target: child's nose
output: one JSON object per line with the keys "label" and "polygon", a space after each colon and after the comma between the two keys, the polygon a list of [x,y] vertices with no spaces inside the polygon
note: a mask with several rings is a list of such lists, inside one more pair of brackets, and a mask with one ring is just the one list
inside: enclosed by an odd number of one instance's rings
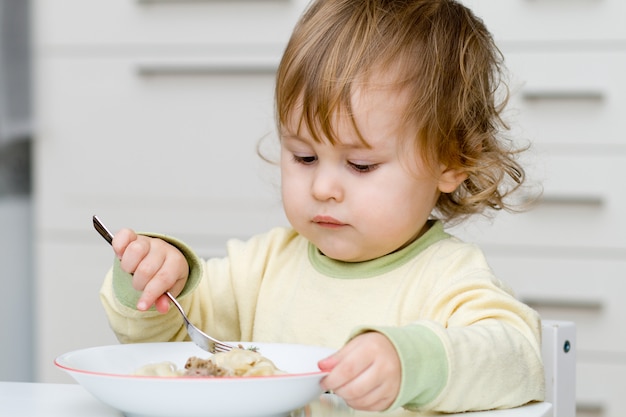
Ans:
{"label": "child's nose", "polygon": [[321,201],[335,200],[336,201],[342,201],[344,196],[344,189],[341,182],[340,174],[337,169],[324,166],[319,166],[315,172],[312,183],[312,194],[315,199]]}

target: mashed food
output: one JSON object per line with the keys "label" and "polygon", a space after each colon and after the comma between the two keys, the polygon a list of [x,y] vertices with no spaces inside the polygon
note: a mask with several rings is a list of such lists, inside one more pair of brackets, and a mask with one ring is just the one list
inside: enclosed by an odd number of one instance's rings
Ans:
{"label": "mashed food", "polygon": [[170,362],[164,362],[146,365],[138,369],[134,374],[142,376],[163,376],[168,377],[183,376],[216,377],[234,376],[238,377],[251,376],[264,376],[282,374],[286,373],[277,368],[273,362],[263,356],[258,351],[246,349],[240,347],[227,352],[221,352],[213,355],[206,359],[199,358],[194,356],[188,359],[183,369],[177,369],[176,365]]}

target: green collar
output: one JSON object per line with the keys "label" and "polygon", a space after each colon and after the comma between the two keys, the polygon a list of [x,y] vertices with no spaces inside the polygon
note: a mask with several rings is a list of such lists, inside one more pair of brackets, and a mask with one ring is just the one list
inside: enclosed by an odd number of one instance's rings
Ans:
{"label": "green collar", "polygon": [[440,240],[450,237],[443,229],[443,224],[439,221],[432,220],[428,222],[429,228],[424,234],[409,245],[402,249],[381,257],[372,260],[360,262],[345,262],[329,258],[323,255],[313,244],[309,242],[308,247],[308,257],[313,267],[319,272],[330,277],[347,279],[370,278],[390,271],[403,265],[431,245]]}

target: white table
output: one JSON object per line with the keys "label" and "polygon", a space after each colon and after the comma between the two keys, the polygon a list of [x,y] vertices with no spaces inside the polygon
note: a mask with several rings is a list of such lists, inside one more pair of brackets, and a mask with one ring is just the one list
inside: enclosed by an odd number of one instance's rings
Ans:
{"label": "white table", "polygon": [[[123,417],[122,413],[100,402],[80,386],[75,384],[59,384],[8,382],[0,382],[0,417]],[[356,412],[348,408],[337,397],[325,396],[321,400],[313,403],[305,409],[292,412],[290,417],[359,417],[372,416],[372,413]],[[461,414],[466,417],[552,417],[552,406],[548,403],[535,403],[517,409]],[[398,410],[388,414],[377,414],[398,417],[422,417],[432,415],[411,413],[403,410]]]}
{"label": "white table", "polygon": [[100,402],[79,385],[73,384],[55,384],[8,382],[0,382],[0,417],[118,417],[123,417],[122,413]]}

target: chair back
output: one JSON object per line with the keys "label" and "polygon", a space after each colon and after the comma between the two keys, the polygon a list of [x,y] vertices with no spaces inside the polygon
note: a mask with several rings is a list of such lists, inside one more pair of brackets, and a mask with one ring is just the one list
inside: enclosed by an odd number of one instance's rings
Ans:
{"label": "chair back", "polygon": [[553,417],[575,417],[576,411],[576,341],[575,326],[574,322],[551,320],[542,320],[542,356],[544,365],[546,392],[545,402],[553,403]]}

